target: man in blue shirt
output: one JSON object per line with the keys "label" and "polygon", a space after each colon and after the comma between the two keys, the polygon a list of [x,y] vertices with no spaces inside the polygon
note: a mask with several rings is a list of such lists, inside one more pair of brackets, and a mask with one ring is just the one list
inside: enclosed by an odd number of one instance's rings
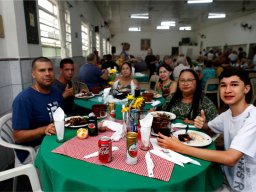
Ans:
{"label": "man in blue shirt", "polygon": [[95,87],[102,87],[103,83],[104,85],[104,81],[108,80],[108,74],[109,76],[108,70],[105,70],[101,71],[101,70],[97,65],[97,58],[95,54],[92,53],[87,56],[87,63],[81,66],[79,73],[79,80],[87,85],[90,90]]}
{"label": "man in blue shirt", "polygon": [[[54,74],[52,61],[44,57],[40,57],[35,59],[32,63],[32,76],[35,82],[32,86],[26,89],[20,93],[15,99],[13,103],[13,137],[16,143],[37,148],[41,144],[42,140],[45,135],[51,135],[56,133],[55,127],[54,127],[52,114],[59,106],[63,108],[63,98],[61,93],[57,89],[52,87],[54,80]],[[20,162],[25,162],[29,161],[28,152],[16,150],[16,154]]]}

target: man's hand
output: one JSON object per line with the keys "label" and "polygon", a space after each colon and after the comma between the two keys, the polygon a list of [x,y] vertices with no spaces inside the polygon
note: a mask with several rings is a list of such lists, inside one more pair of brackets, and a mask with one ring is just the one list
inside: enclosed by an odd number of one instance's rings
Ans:
{"label": "man's hand", "polygon": [[68,85],[67,85],[64,92],[63,93],[63,98],[66,99],[64,98],[70,97],[74,95],[74,91],[73,87],[69,88]]}
{"label": "man's hand", "polygon": [[47,126],[46,127],[44,131],[45,135],[49,135],[49,136],[53,134],[56,134],[56,130],[54,124],[52,123]]}
{"label": "man's hand", "polygon": [[197,116],[194,120],[194,126],[197,128],[201,128],[199,129],[203,128],[204,125],[206,121],[206,117],[204,111],[205,110],[201,110],[201,112],[200,116]]}

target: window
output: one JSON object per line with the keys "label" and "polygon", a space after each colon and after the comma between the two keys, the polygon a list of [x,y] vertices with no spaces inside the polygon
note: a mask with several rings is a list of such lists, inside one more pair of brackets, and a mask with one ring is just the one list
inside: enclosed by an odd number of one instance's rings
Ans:
{"label": "window", "polygon": [[60,33],[61,33],[59,22],[59,15],[63,15],[64,18],[64,22],[63,26],[66,28],[62,32],[63,35],[66,35],[66,41],[64,45],[66,44],[65,50],[66,54],[62,56],[66,57],[70,57],[72,56],[71,49],[71,34],[70,15],[68,11],[65,11],[64,14],[60,14],[58,13],[58,9],[56,1],[52,0],[38,0],[39,10],[39,20],[41,35],[40,33],[41,39],[43,56],[50,57],[60,57],[61,55],[61,37]]}
{"label": "window", "polygon": [[81,27],[81,31],[82,45],[82,55],[86,57],[91,51],[91,46],[90,37],[89,33],[90,34],[89,26],[87,24],[83,23],[82,23]]}
{"label": "window", "polygon": [[111,47],[110,44],[109,40],[107,40],[107,54],[110,54],[111,53],[110,48]]}
{"label": "window", "polygon": [[99,57],[101,55],[100,46],[100,36],[97,32],[96,37],[96,49],[98,52]]}
{"label": "window", "polygon": [[70,14],[67,10],[65,13],[65,19],[66,35],[66,56],[64,57],[71,57],[72,55],[72,50],[71,35],[71,25],[70,18]]}
{"label": "window", "polygon": [[57,6],[52,1],[46,0],[38,0],[39,10],[39,20],[41,35],[40,33],[41,39],[43,56],[50,57],[61,56],[60,34],[58,19],[57,14]]}
{"label": "window", "polygon": [[107,39],[103,38],[102,42],[103,50],[102,48],[103,52],[103,55],[106,55],[107,53],[107,49],[106,51],[107,46],[106,48],[107,44],[106,46],[106,40]]}

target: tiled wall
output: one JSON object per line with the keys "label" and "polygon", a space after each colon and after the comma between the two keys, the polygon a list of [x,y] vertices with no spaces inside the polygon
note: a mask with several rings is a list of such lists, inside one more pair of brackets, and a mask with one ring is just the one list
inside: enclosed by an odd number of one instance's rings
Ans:
{"label": "tiled wall", "polygon": [[[13,100],[17,95],[19,93],[24,89],[30,86],[33,82],[33,80],[31,74],[31,63],[33,59],[29,58],[24,59],[24,58],[20,59],[7,59],[5,60],[1,59],[0,62],[0,116],[4,115],[12,110],[12,108],[11,108]],[[81,65],[85,63],[85,58],[83,57],[78,56],[73,58],[75,65],[75,72],[74,79],[78,78],[79,69]],[[55,72],[55,76],[58,77],[58,71],[59,63],[61,59],[59,58],[52,58],[52,62],[54,63]]]}

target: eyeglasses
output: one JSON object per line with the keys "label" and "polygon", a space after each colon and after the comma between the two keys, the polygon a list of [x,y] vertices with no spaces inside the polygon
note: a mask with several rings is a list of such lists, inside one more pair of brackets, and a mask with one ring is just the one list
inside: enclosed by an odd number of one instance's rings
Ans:
{"label": "eyeglasses", "polygon": [[188,83],[186,84],[191,85],[195,79],[190,79],[184,80],[186,79],[180,79],[179,82],[181,84],[183,84]]}

